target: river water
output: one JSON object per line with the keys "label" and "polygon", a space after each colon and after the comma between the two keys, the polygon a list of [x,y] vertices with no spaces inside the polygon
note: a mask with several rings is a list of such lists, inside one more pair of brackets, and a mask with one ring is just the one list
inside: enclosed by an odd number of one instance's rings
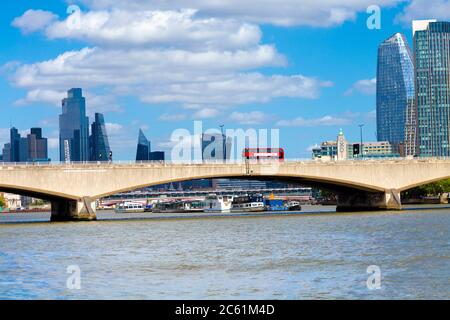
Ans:
{"label": "river water", "polygon": [[[318,299],[450,299],[450,208],[421,208],[395,212],[349,213],[331,213],[332,209],[319,207],[295,214],[229,216],[225,217],[197,214],[187,218],[183,214],[165,215],[163,219],[148,214],[118,215],[108,212],[98,212],[98,222],[48,223],[49,214],[0,214],[0,299]],[[368,289],[368,266],[376,266],[380,272],[380,289]]]}

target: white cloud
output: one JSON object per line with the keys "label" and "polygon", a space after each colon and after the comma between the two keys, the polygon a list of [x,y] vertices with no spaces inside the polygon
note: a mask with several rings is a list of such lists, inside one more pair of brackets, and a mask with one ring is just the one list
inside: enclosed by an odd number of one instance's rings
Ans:
{"label": "white cloud", "polygon": [[311,145],[308,147],[307,147],[305,151],[309,152],[313,152],[311,151],[316,148],[320,148],[320,147],[317,143],[313,145]]}
{"label": "white cloud", "polygon": [[284,58],[278,54],[272,46],[263,45],[249,50],[192,52],[184,50],[135,49],[125,50],[117,50],[103,49],[98,47],[92,48],[87,47],[77,51],[68,51],[51,60],[19,66],[13,78],[14,83],[21,87],[46,86],[61,86],[66,88],[74,82],[74,75],[78,84],[87,87],[102,85],[111,85],[122,86],[142,83],[147,81],[162,82],[167,82],[200,80],[206,74],[227,73],[243,69],[252,69],[265,66],[279,66],[284,64]]}
{"label": "white cloud", "polygon": [[105,123],[106,131],[107,129],[108,136],[115,136],[122,132],[123,128],[124,127],[120,124],[114,123],[107,123],[109,122]]}
{"label": "white cloud", "polygon": [[411,26],[412,20],[419,19],[429,19],[446,20],[450,19],[450,0],[411,0],[409,4],[404,8],[403,12],[396,16],[395,20],[404,24],[409,27]]}
{"label": "white cloud", "polygon": [[301,117],[296,118],[292,120],[282,120],[277,122],[277,126],[283,126],[302,127],[325,126],[347,125],[351,123],[351,119],[346,118],[327,115],[320,118],[309,119],[305,119]]}
{"label": "white cloud", "polygon": [[59,149],[59,138],[48,138],[48,148],[51,149]]}
{"label": "white cloud", "polygon": [[[266,76],[259,73],[229,74],[223,75],[221,79],[216,75],[211,75],[203,81],[190,82],[164,87],[160,87],[152,89],[141,97],[143,101],[151,103],[180,102],[180,103],[197,104],[236,105],[251,103],[266,103],[277,97],[297,97],[311,99],[315,99],[319,97],[321,88],[331,86],[332,83],[313,78],[307,77],[301,75],[287,76],[273,75],[275,76]],[[164,93],[162,96],[160,92]]]}
{"label": "white cloud", "polygon": [[[39,15],[36,11],[27,12],[12,23],[19,28],[28,28],[26,32],[41,31],[50,39],[63,38],[90,42],[93,46],[62,53],[53,59],[29,64],[7,66],[9,70],[13,69],[11,79],[12,85],[29,90],[26,97],[18,100],[16,104],[29,104],[42,102],[60,105],[61,93],[72,87],[83,87],[87,100],[88,115],[97,112],[122,111],[123,107],[117,103],[117,96],[137,96],[142,102],[150,104],[178,103],[184,108],[196,109],[191,115],[195,118],[217,117],[222,109],[232,106],[253,103],[266,103],[280,97],[315,99],[319,98],[322,88],[334,85],[315,77],[298,74],[291,75],[265,74],[254,71],[262,68],[287,66],[286,58],[272,45],[260,43],[262,36],[259,26],[255,24],[264,21],[247,15],[247,4],[232,0],[233,6],[226,4],[223,9],[216,12],[210,1],[201,1],[181,3],[161,1],[150,3],[104,1],[87,2],[89,11],[73,14],[65,20],[48,19],[32,29],[30,21],[36,20]],[[251,7],[256,10],[270,10],[272,14],[281,16],[299,6],[292,1],[282,0],[281,6],[276,2],[267,1],[257,6],[253,3]],[[78,14],[80,19],[77,24],[67,23]],[[340,10],[329,11],[336,19]],[[161,115],[162,119],[181,117]],[[334,7],[353,7],[348,3]],[[215,6],[222,7],[222,3],[216,2]],[[95,94],[108,91],[108,95]],[[303,10],[293,10],[302,15]]]}
{"label": "white cloud", "polygon": [[36,90],[64,90],[74,86],[74,78],[77,86],[89,89],[106,86],[117,92],[121,91],[139,96],[142,101],[149,103],[160,103],[177,102],[185,104],[210,104],[233,105],[255,102],[267,102],[278,97],[297,97],[314,99],[319,96],[321,88],[331,86],[330,82],[300,75],[284,76],[278,75],[266,76],[259,73],[242,73],[241,70],[259,68],[257,67],[282,65],[285,61],[272,46],[262,45],[252,49],[233,51],[217,51],[195,52],[180,50],[162,50],[144,49],[114,50],[98,48],[85,48],[78,51],[66,52],[51,60],[20,66],[11,79],[16,86]]}
{"label": "white cloud", "polygon": [[263,1],[259,0],[230,0],[224,1],[202,0],[174,0],[170,1],[162,0],[145,1],[137,0],[79,0],[91,8],[102,9],[119,8],[123,10],[136,11],[162,9],[167,10],[181,8],[193,8],[199,10],[199,15],[211,17],[228,17],[256,23],[280,25],[280,26],[303,25],[319,27],[326,27],[339,25],[346,21],[353,20],[358,12],[364,12],[369,5],[376,5],[385,6],[394,5],[403,1],[401,0],[324,0],[320,1],[312,0],[267,0]]}
{"label": "white cloud", "polygon": [[268,115],[262,112],[258,111],[247,112],[247,113],[243,112],[239,112],[235,111],[230,116],[230,120],[234,121],[240,124],[258,124],[263,122],[267,120],[268,119]]}
{"label": "white cloud", "polygon": [[16,18],[12,21],[12,25],[20,29],[22,33],[26,34],[41,30],[45,28],[51,24],[51,23],[57,19],[57,15],[53,14],[52,12],[40,10],[28,10],[21,16]]}
{"label": "white cloud", "polygon": [[28,91],[26,97],[15,101],[15,105],[26,105],[39,102],[47,103],[52,105],[59,106],[61,105],[61,101],[66,94],[64,91],[59,91],[48,89],[33,89],[35,90]]}
{"label": "white cloud", "polygon": [[114,95],[100,95],[94,94],[88,91],[84,91],[83,94],[86,99],[86,111],[88,116],[93,117],[95,113],[105,113],[114,112],[119,113],[124,111],[123,107],[118,104],[115,99]]}
{"label": "white cloud", "polygon": [[366,79],[360,80],[354,83],[352,87],[344,93],[348,96],[351,95],[355,92],[358,92],[367,95],[372,95],[376,93],[376,78],[371,78],[373,79]]}
{"label": "white cloud", "polygon": [[[111,149],[113,153],[125,150],[135,152],[135,148],[137,141],[138,130],[133,124],[126,126],[118,123],[106,122],[105,125],[108,138]],[[131,158],[135,155],[131,153],[127,157]],[[131,127],[134,130],[130,130]]]}
{"label": "white cloud", "polygon": [[[196,10],[190,9],[186,10],[168,11],[157,10],[153,11],[139,11],[135,12],[115,9],[109,11],[92,11],[85,13],[75,13],[63,21],[56,22],[48,26],[45,32],[48,38],[52,39],[61,38],[69,38],[84,40],[97,44],[119,46],[167,45],[171,47],[194,48],[240,48],[257,45],[261,37],[261,32],[258,26],[252,24],[239,22],[233,19],[201,18],[195,18]],[[76,17],[77,21],[75,26],[71,22]]]}
{"label": "white cloud", "polygon": [[213,118],[218,116],[219,114],[220,116],[220,111],[216,109],[212,108],[202,108],[193,114],[192,118],[197,120],[202,119]]}

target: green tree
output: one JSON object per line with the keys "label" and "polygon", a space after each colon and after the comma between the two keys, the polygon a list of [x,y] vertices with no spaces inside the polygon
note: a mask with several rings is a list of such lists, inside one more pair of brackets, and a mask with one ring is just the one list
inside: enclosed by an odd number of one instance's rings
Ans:
{"label": "green tree", "polygon": [[427,196],[436,196],[440,195],[444,193],[450,193],[450,179],[446,179],[440,181],[420,186],[406,191],[402,193],[402,197],[407,198],[421,198]]}
{"label": "green tree", "polygon": [[0,194],[0,208],[5,208],[6,206],[6,201],[3,195],[4,194]]}

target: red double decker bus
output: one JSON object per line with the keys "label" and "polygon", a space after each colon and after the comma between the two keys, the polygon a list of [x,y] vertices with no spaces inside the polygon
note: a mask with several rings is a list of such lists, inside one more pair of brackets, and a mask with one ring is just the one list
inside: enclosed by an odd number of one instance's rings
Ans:
{"label": "red double decker bus", "polygon": [[283,161],[284,159],[284,150],[281,148],[245,148],[243,154],[244,159],[249,160],[274,160]]}

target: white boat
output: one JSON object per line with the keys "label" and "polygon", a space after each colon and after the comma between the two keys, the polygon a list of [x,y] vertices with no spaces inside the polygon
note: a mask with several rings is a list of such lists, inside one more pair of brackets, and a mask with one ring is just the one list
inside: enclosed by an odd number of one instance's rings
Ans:
{"label": "white boat", "polygon": [[199,212],[203,212],[204,208],[204,202],[197,200],[180,200],[182,201],[160,202],[155,204],[151,212],[166,213],[184,213]]}
{"label": "white boat", "polygon": [[236,197],[233,202],[231,210],[233,212],[258,212],[265,211],[265,207],[264,200],[262,196],[263,195],[246,195],[248,196],[244,196]]}
{"label": "white boat", "polygon": [[213,213],[213,212],[220,213],[225,213],[230,212],[232,206],[233,196],[210,194],[205,199],[205,203],[204,212]]}
{"label": "white boat", "polygon": [[116,213],[138,213],[143,212],[145,211],[145,207],[142,203],[132,202],[124,202],[116,205],[115,210]]}
{"label": "white boat", "polygon": [[287,203],[287,207],[289,211],[301,211],[301,206],[299,201],[290,201]]}

